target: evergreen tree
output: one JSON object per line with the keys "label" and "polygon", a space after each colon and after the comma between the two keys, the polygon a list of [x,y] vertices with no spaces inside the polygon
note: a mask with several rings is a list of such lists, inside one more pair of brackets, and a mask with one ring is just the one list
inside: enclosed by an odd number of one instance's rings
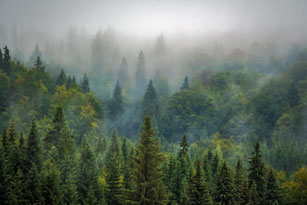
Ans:
{"label": "evergreen tree", "polygon": [[211,162],[212,174],[212,175],[214,179],[218,171],[220,161],[217,153],[215,153]]}
{"label": "evergreen tree", "polygon": [[188,90],[190,88],[189,84],[189,80],[187,75],[186,75],[183,83],[180,89],[183,90]]}
{"label": "evergreen tree", "polygon": [[29,59],[30,66],[36,65],[35,64],[37,61],[37,59],[42,57],[42,54],[40,50],[38,45],[36,45],[32,53],[32,54]]}
{"label": "evergreen tree", "polygon": [[90,90],[88,78],[86,74],[84,74],[82,83],[81,84],[81,89],[83,93],[87,93],[91,91]]}
{"label": "evergreen tree", "polygon": [[93,187],[91,186],[90,186],[86,197],[84,201],[83,202],[84,205],[96,205],[97,203],[97,199],[93,191]]}
{"label": "evergreen tree", "polygon": [[272,169],[270,169],[270,170],[267,181],[266,192],[266,204],[278,204],[280,202],[280,198],[279,193],[277,182]]}
{"label": "evergreen tree", "polygon": [[2,143],[0,147],[0,201],[4,203],[6,203],[9,201],[10,197],[11,189],[10,182],[10,178],[8,170],[8,164],[6,154],[3,145],[3,136],[6,136],[6,131],[4,131],[2,137]]}
{"label": "evergreen tree", "polygon": [[1,48],[0,49],[0,69],[2,69],[3,63],[3,54]]}
{"label": "evergreen tree", "polygon": [[215,189],[214,196],[214,200],[216,203],[220,203],[221,205],[225,205],[234,204],[235,202],[234,192],[234,188],[232,176],[230,170],[227,166],[226,162],[223,162],[223,163],[220,169],[216,178]]}
{"label": "evergreen tree", "polygon": [[135,73],[136,84],[135,88],[136,90],[136,94],[138,98],[143,92],[146,86],[146,82],[145,65],[145,57],[143,51],[140,51],[139,57],[138,58],[137,69]]}
{"label": "evergreen tree", "polygon": [[142,106],[142,116],[149,115],[154,121],[155,123],[159,118],[159,108],[157,96],[154,88],[152,80],[150,80],[145,94],[143,99]]}
{"label": "evergreen tree", "polygon": [[291,107],[295,107],[295,106],[299,105],[300,98],[299,96],[297,87],[295,83],[293,81],[288,91],[287,95],[288,101]]}
{"label": "evergreen tree", "polygon": [[184,133],[184,137],[183,135],[182,140],[180,144],[181,150],[180,148],[179,154],[179,158],[181,157],[185,157],[189,150],[188,149],[188,145],[189,147],[186,135]]}
{"label": "evergreen tree", "polygon": [[119,82],[119,86],[123,87],[128,80],[129,80],[128,71],[128,64],[125,57],[123,57],[121,64],[118,71],[117,81]]}
{"label": "evergreen tree", "polygon": [[114,89],[112,98],[110,102],[109,103],[109,115],[110,119],[114,120],[117,119],[118,116],[122,114],[124,110],[122,94],[120,86],[118,80]]}
{"label": "evergreen tree", "polygon": [[120,156],[118,139],[117,132],[116,130],[113,130],[112,134],[111,141],[108,152],[106,158],[106,168],[107,172],[106,181],[107,186],[106,187],[106,193],[105,191],[106,199],[107,203],[110,204],[115,205],[122,204],[122,185],[120,181],[120,160],[121,156]]}
{"label": "evergreen tree", "polygon": [[26,161],[26,167],[29,171],[34,164],[39,173],[39,171],[41,167],[41,149],[39,143],[39,139],[37,135],[36,129],[36,125],[35,120],[32,120],[32,122],[30,130],[28,137],[26,148],[26,156],[27,154]]}
{"label": "evergreen tree", "polygon": [[196,167],[195,174],[193,175],[189,184],[189,196],[190,204],[197,205],[199,205],[212,204],[211,199],[207,185],[204,182],[204,180],[199,158],[197,157],[195,165],[196,165]]}
{"label": "evergreen tree", "polygon": [[66,83],[67,79],[66,73],[65,72],[62,68],[61,71],[58,77],[57,76],[56,84],[60,86],[64,85]]}
{"label": "evergreen tree", "polygon": [[9,141],[8,138],[7,134],[7,130],[5,128],[2,130],[2,134],[1,138],[2,137],[1,141],[4,153],[5,154],[9,153],[8,152]]}
{"label": "evergreen tree", "polygon": [[69,76],[67,80],[66,85],[67,90],[69,90],[72,86],[72,80],[70,76]]}
{"label": "evergreen tree", "polygon": [[41,178],[39,172],[35,163],[34,162],[28,173],[26,179],[25,184],[25,188],[26,192],[25,193],[26,199],[29,204],[42,204],[43,202],[43,200],[41,190]]}
{"label": "evergreen tree", "polygon": [[264,197],[265,186],[264,175],[265,171],[264,169],[264,165],[262,161],[262,157],[260,153],[260,146],[259,142],[257,142],[254,147],[254,153],[253,151],[252,156],[249,160],[249,165],[250,165],[248,177],[249,187],[250,190],[253,183],[255,184],[257,190],[257,194],[258,194],[260,199],[263,200],[265,196]]}
{"label": "evergreen tree", "polygon": [[98,172],[94,155],[92,150],[85,137],[84,136],[83,140],[80,159],[79,160],[80,164],[79,165],[77,183],[77,190],[79,194],[79,201],[82,202],[87,198],[89,191],[91,185],[93,190],[93,191],[97,199],[100,199],[101,195],[101,192],[98,183]]}
{"label": "evergreen tree", "polygon": [[40,57],[37,57],[37,58],[34,65],[34,69],[38,71],[43,72],[45,68],[44,67],[41,61]]}
{"label": "evergreen tree", "polygon": [[12,179],[11,182],[12,185],[11,190],[11,197],[9,203],[10,204],[26,204],[25,188],[24,177],[23,172],[20,170],[22,169],[18,169],[16,173]]}
{"label": "evergreen tree", "polygon": [[160,152],[160,147],[158,141],[154,138],[155,134],[151,124],[151,119],[147,114],[144,118],[144,122],[140,136],[140,141],[137,150],[136,149],[135,168],[134,173],[136,190],[135,197],[135,201],[139,204],[164,204],[164,191],[162,181],[162,171],[160,167],[163,160],[163,156]]}
{"label": "evergreen tree", "polygon": [[235,199],[238,205],[239,204],[248,204],[249,201],[248,200],[249,193],[248,192],[247,182],[244,177],[243,174],[243,170],[240,159],[237,162],[236,168],[236,172],[234,181],[235,189]]}
{"label": "evergreen tree", "polygon": [[55,165],[49,161],[46,161],[43,166],[41,176],[42,174],[42,196],[44,199],[44,203],[47,204],[58,204],[62,203],[62,193],[60,187],[60,174]]}
{"label": "evergreen tree", "polygon": [[4,55],[2,64],[2,68],[5,74],[6,73],[8,75],[9,75],[11,66],[11,58],[9,52],[10,52],[8,48],[6,47],[8,46],[4,47]]}
{"label": "evergreen tree", "polygon": [[71,173],[69,173],[65,182],[62,186],[63,198],[64,205],[65,204],[71,204],[73,205],[78,204],[78,197],[77,188],[75,184],[75,181]]}

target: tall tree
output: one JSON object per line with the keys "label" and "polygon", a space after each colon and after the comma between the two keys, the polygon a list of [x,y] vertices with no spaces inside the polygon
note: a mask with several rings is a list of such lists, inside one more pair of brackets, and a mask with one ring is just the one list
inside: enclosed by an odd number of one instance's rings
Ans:
{"label": "tall tree", "polygon": [[249,200],[249,194],[248,190],[247,181],[244,176],[243,171],[243,170],[240,159],[238,159],[236,167],[235,180],[234,178],[235,192],[235,199],[238,204],[248,204]]}
{"label": "tall tree", "polygon": [[112,134],[111,141],[108,152],[106,158],[106,168],[107,172],[106,179],[106,185],[107,183],[105,195],[106,195],[106,200],[108,204],[112,204],[117,205],[122,204],[122,185],[120,181],[120,160],[121,156],[120,156],[118,139],[117,132],[116,130],[113,130]]}
{"label": "tall tree", "polygon": [[154,139],[155,135],[154,130],[151,123],[151,119],[147,114],[144,118],[144,122],[140,136],[140,141],[136,151],[135,166],[134,174],[135,180],[136,191],[135,195],[135,201],[139,204],[164,204],[165,199],[163,186],[162,181],[162,171],[160,166],[164,158],[162,153],[160,153],[160,147],[158,141]]}
{"label": "tall tree", "polygon": [[60,76],[58,76],[56,81],[57,85],[61,86],[65,84],[67,80],[67,77],[65,72],[62,68],[59,75]]}
{"label": "tall tree", "polygon": [[80,86],[83,93],[87,93],[91,91],[90,90],[88,78],[86,74],[84,74],[83,79]]}
{"label": "tall tree", "polygon": [[195,165],[196,167],[195,174],[193,175],[189,184],[189,196],[190,204],[197,205],[201,205],[212,204],[211,198],[209,192],[207,185],[204,182],[204,177],[202,171],[201,164],[199,158],[197,157]]}
{"label": "tall tree", "polygon": [[45,69],[41,60],[40,57],[37,57],[36,62],[35,60],[34,68],[35,70],[43,72],[44,70]]}
{"label": "tall tree", "polygon": [[214,201],[217,203],[221,203],[219,204],[224,205],[234,204],[235,200],[234,195],[234,186],[232,176],[230,170],[227,165],[225,161],[224,161],[220,169],[216,178],[214,197]]}
{"label": "tall tree", "polygon": [[254,152],[253,150],[252,155],[249,160],[249,165],[250,165],[249,169],[248,178],[249,185],[249,189],[251,189],[253,183],[255,184],[257,193],[259,196],[259,198],[263,200],[265,196],[264,197],[265,190],[265,186],[264,175],[265,171],[264,169],[264,165],[262,161],[262,157],[260,151],[260,146],[259,142],[257,142],[254,147]]}
{"label": "tall tree", "polygon": [[109,115],[110,119],[114,120],[123,113],[124,109],[122,94],[119,82],[117,81],[116,85],[114,89],[112,98],[109,103]]}
{"label": "tall tree", "polygon": [[121,64],[118,71],[117,80],[118,81],[120,86],[123,87],[129,79],[128,69],[128,65],[127,61],[125,57],[123,57]]}
{"label": "tall tree", "polygon": [[298,90],[296,84],[293,82],[292,82],[288,91],[287,95],[288,101],[291,107],[294,107],[298,105],[300,100],[299,93],[298,95]]}
{"label": "tall tree", "polygon": [[29,60],[30,66],[34,66],[37,60],[37,59],[42,57],[42,52],[40,50],[38,45],[36,45],[33,51],[31,57],[30,55]]}
{"label": "tall tree", "polygon": [[138,58],[137,69],[135,75],[136,83],[135,87],[136,91],[136,95],[139,97],[143,93],[144,89],[146,86],[146,82],[145,65],[145,57],[143,51],[141,50]]}
{"label": "tall tree", "polygon": [[2,68],[3,64],[3,54],[1,48],[0,49],[0,70]]}
{"label": "tall tree", "polygon": [[26,166],[29,171],[34,164],[37,170],[33,170],[33,172],[39,171],[41,167],[41,160],[42,162],[41,155],[41,151],[39,139],[37,135],[36,125],[35,120],[32,120],[31,128],[28,137],[26,148],[26,156],[27,154],[26,165]]}
{"label": "tall tree", "polygon": [[159,106],[157,97],[153,84],[152,80],[150,80],[145,93],[142,104],[142,116],[149,115],[154,121],[155,123],[159,118]]}
{"label": "tall tree", "polygon": [[184,81],[180,89],[182,90],[186,90],[184,89],[188,90],[190,88],[189,84],[189,80],[187,74],[184,79]]}
{"label": "tall tree", "polygon": [[4,72],[4,73],[8,74],[10,73],[11,63],[10,51],[9,50],[7,47],[8,46],[4,47],[4,55],[2,64],[2,68]]}
{"label": "tall tree", "polygon": [[279,204],[280,202],[279,189],[272,169],[270,169],[270,170],[267,181],[266,192],[266,199],[265,197],[266,204]]}

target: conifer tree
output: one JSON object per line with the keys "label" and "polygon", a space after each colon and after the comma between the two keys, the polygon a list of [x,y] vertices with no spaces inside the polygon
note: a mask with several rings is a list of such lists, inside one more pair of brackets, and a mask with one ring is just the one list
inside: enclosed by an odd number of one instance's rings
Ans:
{"label": "conifer tree", "polygon": [[69,173],[65,182],[62,186],[63,198],[64,205],[65,204],[71,204],[73,205],[78,204],[78,196],[77,189],[74,178],[73,179],[72,173]]}
{"label": "conifer tree", "polygon": [[215,153],[213,157],[211,162],[212,174],[212,175],[214,179],[218,171],[219,165],[220,162],[219,157],[217,153]]}
{"label": "conifer tree", "polygon": [[[11,189],[10,182],[10,178],[8,170],[7,158],[6,155],[3,145],[3,136],[6,136],[6,131],[4,131],[2,137],[2,142],[0,146],[0,185],[0,201],[4,203],[8,202],[10,198],[10,193]],[[4,128],[3,130],[5,130]]]}
{"label": "conifer tree", "polygon": [[0,69],[2,69],[3,63],[3,54],[1,48],[0,49]]}
{"label": "conifer tree", "polygon": [[266,192],[266,204],[278,204],[280,202],[280,198],[279,193],[277,182],[272,169],[270,169],[270,170],[267,181]]}
{"label": "conifer tree", "polygon": [[91,185],[93,190],[93,191],[97,199],[100,199],[101,195],[101,192],[98,183],[98,172],[94,155],[92,150],[85,137],[84,136],[83,140],[80,159],[79,160],[80,164],[79,165],[77,183],[77,190],[79,194],[79,202],[83,202],[87,197],[90,187]]}
{"label": "conifer tree", "polygon": [[123,87],[128,80],[129,80],[128,71],[128,65],[127,61],[125,57],[123,57],[121,64],[118,71],[117,80],[118,81],[120,86]]}
{"label": "conifer tree", "polygon": [[162,181],[162,171],[160,166],[163,160],[163,156],[160,152],[160,147],[158,141],[154,138],[155,134],[151,124],[151,119],[147,114],[144,118],[144,122],[140,136],[140,141],[136,151],[135,166],[134,174],[136,190],[135,195],[135,201],[139,204],[164,204],[164,191]]}
{"label": "conifer tree", "polygon": [[39,56],[38,56],[36,60],[34,65],[34,69],[38,71],[43,72],[45,68],[44,67]]}
{"label": "conifer tree", "polygon": [[238,204],[248,204],[248,198],[249,194],[248,192],[247,181],[244,177],[243,172],[243,170],[240,159],[238,159],[236,167],[236,172],[234,181],[235,189],[235,199]]}
{"label": "conifer tree", "polygon": [[83,79],[80,86],[81,87],[81,91],[84,93],[86,93],[90,92],[89,82],[88,78],[86,74],[84,74]]}
{"label": "conifer tree", "polygon": [[189,150],[188,149],[188,145],[189,147],[186,135],[184,134],[182,138],[182,140],[180,144],[181,150],[180,148],[179,154],[179,158],[181,157],[185,157]]}
{"label": "conifer tree", "polygon": [[196,170],[195,169],[195,173],[192,177],[190,182],[189,183],[189,190],[188,188],[189,198],[190,204],[197,205],[201,205],[212,204],[211,199],[207,185],[204,182],[204,178],[199,158],[197,157],[195,164]]}
{"label": "conifer tree", "polygon": [[142,116],[148,115],[155,120],[155,121],[159,119],[159,109],[158,100],[153,84],[152,80],[150,80],[145,94],[143,99],[142,106]]}
{"label": "conifer tree", "polygon": [[[26,162],[26,167],[29,171],[33,165],[35,165],[38,173],[41,167],[41,149],[39,143],[39,139],[37,135],[36,126],[35,120],[32,120],[31,128],[30,129],[30,134],[29,132],[26,148],[26,153],[27,157]],[[33,173],[35,171],[34,169]]]}
{"label": "conifer tree", "polygon": [[223,162],[223,163],[220,169],[216,178],[215,188],[214,195],[214,200],[216,203],[220,203],[222,205],[234,204],[235,200],[234,193],[234,186],[232,176],[230,170],[227,166],[226,162]]}
{"label": "conifer tree", "polygon": [[65,84],[67,80],[67,77],[65,72],[62,68],[58,77],[57,76],[56,84],[60,86],[61,86]]}
{"label": "conifer tree", "polygon": [[111,141],[108,152],[106,158],[106,171],[107,169],[106,184],[107,184],[106,189],[105,196],[106,194],[106,200],[108,204],[113,204],[115,205],[122,204],[122,185],[120,181],[120,157],[121,159],[118,140],[117,131],[113,130],[112,134]]}
{"label": "conifer tree", "polygon": [[69,76],[67,80],[66,85],[67,90],[69,90],[72,86],[72,80],[70,76]]}
{"label": "conifer tree", "polygon": [[137,97],[141,96],[146,86],[146,82],[145,65],[145,57],[143,51],[141,50],[138,58],[137,69],[135,73],[136,85],[135,84],[136,93]]}
{"label": "conifer tree", "polygon": [[109,103],[109,115],[110,119],[114,120],[123,113],[124,110],[123,101],[121,89],[118,80],[114,89],[112,98],[110,102]]}
{"label": "conifer tree", "polygon": [[11,66],[11,58],[9,52],[10,52],[8,48],[6,47],[8,46],[4,47],[4,55],[2,64],[2,68],[5,74],[6,73],[8,75],[9,75]]}
{"label": "conifer tree", "polygon": [[294,107],[298,105],[300,100],[299,93],[298,95],[298,90],[296,84],[293,82],[292,82],[287,94],[288,101],[291,107]]}
{"label": "conifer tree", "polygon": [[97,199],[94,193],[92,185],[89,187],[89,189],[87,195],[83,202],[84,205],[96,205],[97,203]]}
{"label": "conifer tree", "polygon": [[37,61],[37,59],[42,57],[42,54],[40,50],[38,45],[36,45],[32,53],[32,54],[29,59],[30,66],[36,65],[35,64]]}
{"label": "conifer tree", "polygon": [[29,204],[42,204],[43,202],[43,200],[41,190],[41,178],[39,172],[35,163],[33,163],[27,175],[25,183],[25,193],[26,199]]}
{"label": "conifer tree", "polygon": [[189,84],[189,80],[187,75],[186,75],[183,83],[180,89],[182,90],[180,91],[184,90],[188,90],[190,88]]}
{"label": "conifer tree", "polygon": [[21,169],[18,169],[16,173],[12,178],[11,183],[12,185],[11,190],[11,194],[9,202],[9,204],[26,204],[25,187],[24,177],[23,173]]}
{"label": "conifer tree", "polygon": [[263,200],[265,196],[264,195],[265,189],[264,172],[265,174],[264,165],[262,161],[262,157],[260,151],[260,146],[259,142],[257,142],[254,147],[254,150],[251,157],[250,156],[249,163],[250,167],[249,168],[248,180],[249,184],[249,188],[250,190],[253,183],[254,183],[256,187],[257,191],[257,195],[258,194],[260,199]]}

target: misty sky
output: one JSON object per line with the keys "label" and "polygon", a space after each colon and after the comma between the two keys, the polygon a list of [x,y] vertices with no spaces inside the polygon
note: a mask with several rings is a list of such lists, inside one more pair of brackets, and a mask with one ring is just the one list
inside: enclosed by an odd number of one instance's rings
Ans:
{"label": "misty sky", "polygon": [[99,29],[104,29],[111,27],[117,31],[131,35],[148,36],[164,33],[171,35],[176,33],[199,34],[217,32],[226,32],[239,29],[250,32],[258,30],[265,31],[291,31],[302,34],[306,32],[307,6],[307,0],[206,0],[108,0],[0,0],[0,24],[5,25],[15,25],[25,30],[35,30],[47,32],[54,34],[60,34],[65,31],[71,26],[82,28],[83,26],[88,32],[95,33]]}

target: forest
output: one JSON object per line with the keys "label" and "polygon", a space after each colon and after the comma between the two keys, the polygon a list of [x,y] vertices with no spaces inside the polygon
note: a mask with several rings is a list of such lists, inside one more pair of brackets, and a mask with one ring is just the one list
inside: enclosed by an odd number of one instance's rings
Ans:
{"label": "forest", "polygon": [[25,204],[144,205],[264,205],[298,205],[307,204],[307,43],[305,36],[299,38],[289,31],[274,38],[258,34],[258,38],[242,39],[250,33],[239,30],[226,36],[219,34],[197,37],[173,36],[162,33],[147,38],[125,35],[109,27],[92,33],[88,30],[72,27],[61,37],[41,32],[28,30],[12,24],[8,26],[0,20],[0,204]]}

